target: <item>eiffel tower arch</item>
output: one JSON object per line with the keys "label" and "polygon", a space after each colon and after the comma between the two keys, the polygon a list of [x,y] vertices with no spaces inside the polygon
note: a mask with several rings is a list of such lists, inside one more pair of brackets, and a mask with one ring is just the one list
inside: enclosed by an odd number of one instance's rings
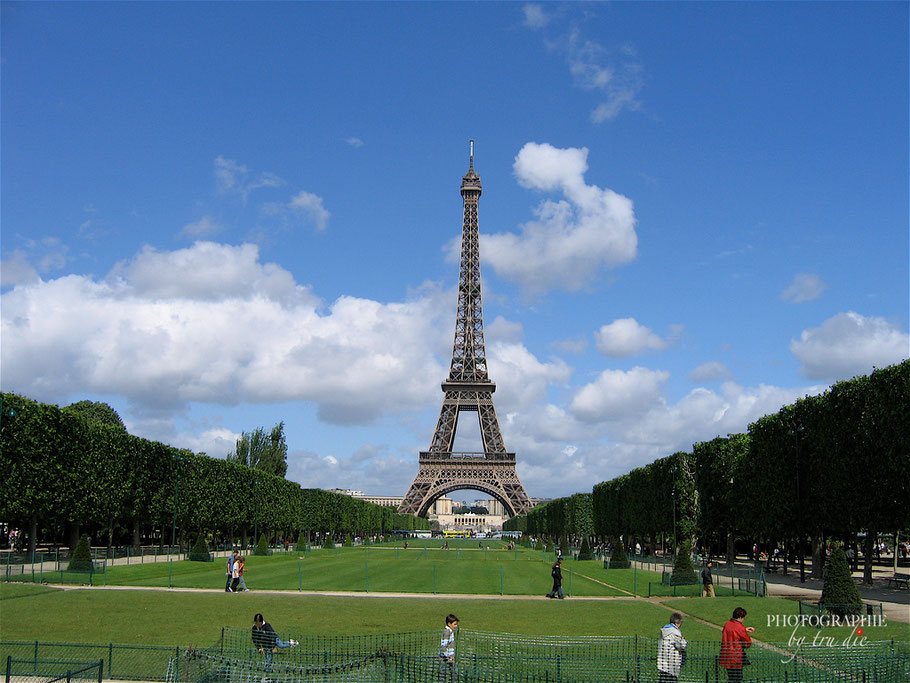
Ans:
{"label": "eiffel tower arch", "polygon": [[[463,177],[461,188],[463,200],[463,227],[458,297],[452,360],[449,374],[442,386],[444,397],[441,411],[429,449],[420,453],[418,474],[399,507],[399,512],[425,516],[434,501],[447,493],[461,489],[479,490],[492,496],[503,504],[510,516],[525,512],[533,506],[516,472],[515,454],[506,450],[493,401],[495,384],[488,378],[483,331],[478,218],[479,198],[482,192],[480,178],[473,169],[473,140],[471,140],[469,170]],[[459,418],[462,412],[475,413],[479,421],[483,452],[452,452]]]}

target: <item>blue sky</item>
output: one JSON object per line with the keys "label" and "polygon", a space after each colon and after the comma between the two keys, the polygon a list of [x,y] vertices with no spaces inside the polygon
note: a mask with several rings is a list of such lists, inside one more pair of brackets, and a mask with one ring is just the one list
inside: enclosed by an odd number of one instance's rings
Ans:
{"label": "blue sky", "polygon": [[[480,221],[487,350],[502,431],[530,496],[565,496],[706,439],[736,431],[798,397],[910,356],[908,329],[908,3],[2,3],[2,182],[0,387],[61,406],[85,398],[110,402],[133,433],[223,458],[241,431],[286,421],[290,477],[305,486],[356,488],[375,494],[404,495],[435,426],[451,354],[462,210],[459,189],[471,137],[483,186]],[[478,427],[462,419],[455,446],[476,451]]]}

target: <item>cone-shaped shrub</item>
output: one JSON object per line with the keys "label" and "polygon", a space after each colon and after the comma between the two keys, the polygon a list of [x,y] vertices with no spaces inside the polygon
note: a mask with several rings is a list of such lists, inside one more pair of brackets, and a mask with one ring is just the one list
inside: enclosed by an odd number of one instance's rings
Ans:
{"label": "cone-shaped shrub", "polygon": [[268,545],[268,541],[265,532],[260,537],[258,542],[255,548],[254,547],[253,555],[258,556],[266,556],[270,554]]}
{"label": "cone-shaped shrub", "polygon": [[89,539],[87,535],[83,535],[80,539],[74,551],[68,566],[68,571],[93,571],[93,564],[89,543]]}
{"label": "cone-shaped shrub", "polygon": [[298,535],[298,539],[295,548],[298,551],[306,551],[306,535],[302,532]]}
{"label": "cone-shaped shrub", "polygon": [[833,549],[825,565],[824,572],[824,581],[820,603],[831,613],[840,615],[859,614],[862,608],[862,599],[855,582],[851,574],[844,551],[839,545]]}
{"label": "cone-shaped shrub", "polygon": [[191,561],[199,561],[204,562],[213,561],[209,554],[206,541],[203,534],[199,534],[196,542],[194,546],[190,551],[188,559]]}
{"label": "cone-shaped shrub", "polygon": [[691,557],[691,542],[687,540],[681,544],[674,562],[674,566],[671,576],[671,584],[675,585],[696,584],[700,582],[698,573],[695,570]]}
{"label": "cone-shaped shrub", "polygon": [[631,564],[626,554],[623,541],[617,541],[614,545],[609,564],[610,569],[624,569],[629,568]]}
{"label": "cone-shaped shrub", "polygon": [[578,556],[577,560],[593,560],[593,554],[587,536],[584,536],[581,545]]}
{"label": "cone-shaped shrub", "polygon": [[346,547],[350,547],[353,545],[352,541],[351,534],[347,534],[345,538],[344,545]]}
{"label": "cone-shaped shrub", "polygon": [[546,549],[544,544],[542,540],[538,539],[537,543],[536,541],[535,549],[539,551],[543,551]]}
{"label": "cone-shaped shrub", "polygon": [[327,534],[324,540],[323,544],[323,548],[335,548],[334,538],[331,534]]}
{"label": "cone-shaped shrub", "polygon": [[569,547],[568,540],[567,536],[562,536],[559,549],[560,555],[565,556],[569,555]]}

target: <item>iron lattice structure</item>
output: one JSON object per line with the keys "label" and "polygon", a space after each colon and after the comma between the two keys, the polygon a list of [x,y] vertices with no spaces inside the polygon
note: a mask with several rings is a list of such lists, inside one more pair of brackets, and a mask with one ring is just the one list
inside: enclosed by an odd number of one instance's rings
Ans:
{"label": "iron lattice structure", "polygon": [[[480,178],[473,168],[473,139],[471,143],[469,170],[463,177],[461,187],[463,202],[463,226],[457,311],[451,368],[447,379],[442,385],[444,399],[439,419],[428,451],[420,452],[418,473],[399,508],[399,512],[424,516],[435,499],[458,489],[480,490],[501,501],[511,517],[531,509],[531,502],[516,472],[514,453],[507,452],[493,402],[494,384],[488,377],[484,340],[482,306],[478,216],[479,200],[482,190]],[[453,447],[459,415],[462,411],[476,412],[479,420],[483,452],[471,453],[455,453]]]}

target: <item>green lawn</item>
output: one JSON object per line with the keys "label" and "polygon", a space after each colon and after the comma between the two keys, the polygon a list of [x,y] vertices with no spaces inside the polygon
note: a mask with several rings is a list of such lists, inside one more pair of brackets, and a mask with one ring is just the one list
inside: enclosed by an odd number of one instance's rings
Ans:
{"label": "green lawn", "polygon": [[[254,613],[261,611],[276,629],[287,634],[328,635],[405,632],[431,630],[441,627],[445,614],[452,612],[459,616],[464,627],[473,630],[533,634],[657,636],[660,627],[667,622],[669,610],[641,600],[594,601],[448,598],[337,597],[300,594],[240,594],[88,589],[73,589],[43,593],[1,602],[2,639],[67,642],[141,644],[165,646],[187,645],[208,646],[218,639],[222,626],[249,627]],[[686,636],[695,639],[717,640],[717,630],[694,622],[687,624]]]}
{"label": "green lawn", "polygon": [[[250,590],[283,590],[530,595],[543,595],[551,589],[550,566],[551,557],[535,551],[495,549],[459,548],[441,549],[437,540],[435,547],[405,549],[392,547],[345,548],[247,558],[245,580]],[[168,586],[196,588],[223,588],[225,580],[223,560],[212,563],[182,562],[109,567],[104,577],[95,575],[95,585]],[[599,562],[575,562],[567,559],[563,568],[565,591],[573,596],[620,596],[623,592],[605,584],[605,571]]]}
{"label": "green lawn", "polygon": [[[798,626],[795,631],[793,626],[775,625],[776,615],[797,615],[799,611],[797,601],[775,598],[737,597],[718,598],[712,599],[686,599],[664,600],[662,604],[715,624],[721,625],[731,618],[734,607],[741,606],[749,612],[744,623],[755,628],[754,637],[764,642],[787,643],[793,638],[807,637],[804,643],[811,643],[817,634],[820,638],[834,637],[838,645],[853,632],[850,627],[843,626],[818,629],[813,626]],[[886,622],[881,626],[864,627],[864,635],[871,641],[892,640],[910,642],[910,623]]]}

